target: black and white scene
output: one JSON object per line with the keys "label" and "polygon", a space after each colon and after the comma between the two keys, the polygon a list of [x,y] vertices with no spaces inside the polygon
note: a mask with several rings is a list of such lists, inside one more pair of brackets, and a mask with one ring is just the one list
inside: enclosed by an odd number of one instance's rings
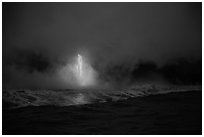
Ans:
{"label": "black and white scene", "polygon": [[2,2],[2,135],[9,135],[202,135],[202,2],[86,2]]}

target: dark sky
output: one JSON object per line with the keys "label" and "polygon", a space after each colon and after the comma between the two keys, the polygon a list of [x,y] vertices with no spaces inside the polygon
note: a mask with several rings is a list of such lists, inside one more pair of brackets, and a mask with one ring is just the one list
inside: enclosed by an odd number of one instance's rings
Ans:
{"label": "dark sky", "polygon": [[173,59],[182,57],[188,59],[196,58],[201,58],[202,54],[202,3],[3,3],[3,87],[23,87],[27,88],[32,87],[47,88],[51,88],[56,86],[63,87],[57,78],[53,75],[59,67],[64,65],[68,59],[80,51],[84,51],[88,52],[91,58],[92,62],[99,74],[104,74],[108,66],[120,64],[124,64],[130,68],[140,60],[145,60],[152,61],[160,66]]}

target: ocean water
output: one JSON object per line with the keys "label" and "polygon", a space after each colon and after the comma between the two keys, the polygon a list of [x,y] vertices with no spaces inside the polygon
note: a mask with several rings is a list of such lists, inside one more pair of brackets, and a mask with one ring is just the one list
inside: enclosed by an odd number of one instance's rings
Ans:
{"label": "ocean water", "polygon": [[78,105],[91,104],[98,103],[111,102],[115,102],[121,100],[125,100],[131,98],[143,97],[146,96],[160,94],[165,94],[175,92],[181,92],[201,90],[201,86],[165,86],[149,84],[145,84],[147,85],[142,85],[134,86],[130,88],[117,90],[97,89],[77,89],[49,90],[37,89],[33,90],[27,89],[8,89],[3,90],[3,104],[5,104],[7,109],[13,109],[30,106],[65,106]]}
{"label": "ocean water", "polygon": [[95,90],[87,89],[75,90],[71,89],[67,90],[38,90],[18,89],[3,90],[2,131],[3,135],[72,135],[152,135],[189,135],[202,134],[202,94],[201,86],[165,86],[145,85],[143,86],[135,86],[127,89],[117,90]]}

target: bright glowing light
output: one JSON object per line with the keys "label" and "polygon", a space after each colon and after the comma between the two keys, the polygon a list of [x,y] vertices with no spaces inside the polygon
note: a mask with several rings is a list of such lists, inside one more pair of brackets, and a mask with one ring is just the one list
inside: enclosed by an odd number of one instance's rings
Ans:
{"label": "bright glowing light", "polygon": [[75,65],[76,70],[73,70],[78,83],[78,85],[83,86],[90,86],[95,84],[96,78],[95,80],[96,73],[89,63],[84,59],[83,58],[80,54],[78,54],[77,59],[77,61]]}
{"label": "bright glowing light", "polygon": [[97,74],[95,70],[94,70],[90,64],[89,60],[83,56],[79,54],[74,58],[74,60],[69,63],[64,67],[63,67],[60,72],[62,79],[63,77],[64,82],[66,82],[71,85],[80,87],[84,87],[95,86],[97,82]]}
{"label": "bright glowing light", "polygon": [[82,67],[82,63],[83,63],[81,55],[78,54],[78,57],[77,62],[78,60],[77,70],[79,74],[79,77],[82,77],[82,70],[83,72]]}

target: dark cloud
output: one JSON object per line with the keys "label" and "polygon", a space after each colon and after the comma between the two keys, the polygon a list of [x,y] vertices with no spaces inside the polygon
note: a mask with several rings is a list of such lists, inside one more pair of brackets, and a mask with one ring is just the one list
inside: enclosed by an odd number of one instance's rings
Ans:
{"label": "dark cloud", "polygon": [[[137,75],[142,74],[143,68],[140,71],[135,69],[140,60],[155,62],[155,65],[160,67],[170,60],[183,57],[187,60],[196,58],[200,59],[202,55],[202,3],[3,3],[3,82],[7,84],[10,80],[10,84],[15,83],[17,73],[22,78],[29,77],[25,79],[31,83],[44,80],[44,76],[50,75],[50,72],[55,73],[62,65],[66,64],[68,59],[79,52],[84,50],[88,52],[92,60],[92,64],[98,72],[102,79],[115,79],[119,80],[125,77],[140,77]],[[22,81],[19,85],[23,86],[30,85]],[[38,73],[39,77],[33,78],[33,73]],[[60,83],[59,81],[53,80],[53,83]],[[147,63],[150,68],[155,66]],[[9,70],[13,73],[8,72]]]}

